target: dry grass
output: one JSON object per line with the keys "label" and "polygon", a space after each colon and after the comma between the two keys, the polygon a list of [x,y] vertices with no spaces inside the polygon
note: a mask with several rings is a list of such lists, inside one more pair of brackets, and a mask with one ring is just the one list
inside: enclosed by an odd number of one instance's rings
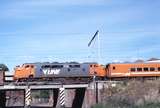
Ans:
{"label": "dry grass", "polygon": [[117,85],[118,86],[113,87],[109,86],[110,87],[106,88],[102,95],[103,97],[103,102],[102,100],[103,105],[95,107],[98,108],[133,108],[160,108],[160,80],[147,80],[142,82],[142,81],[133,80],[126,83]]}

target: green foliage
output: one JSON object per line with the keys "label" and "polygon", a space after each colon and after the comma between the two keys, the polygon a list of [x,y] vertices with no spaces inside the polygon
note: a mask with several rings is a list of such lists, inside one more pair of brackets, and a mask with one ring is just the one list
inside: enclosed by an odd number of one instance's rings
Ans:
{"label": "green foliage", "polygon": [[32,91],[31,94],[33,98],[39,98],[40,96],[40,92],[38,91],[34,92],[36,91]]}
{"label": "green foliage", "polygon": [[91,108],[109,108],[109,106],[106,106],[102,104],[97,104]]}
{"label": "green foliage", "polygon": [[144,106],[134,107],[137,108],[160,108],[160,103],[148,103],[146,104],[142,105]]}
{"label": "green foliage", "polygon": [[49,98],[50,94],[49,90],[38,90],[40,91],[32,92],[32,97],[35,98]]}
{"label": "green foliage", "polygon": [[0,71],[9,71],[8,67],[4,64],[0,64]]}
{"label": "green foliage", "polygon": [[40,93],[40,98],[49,98],[49,94],[50,96],[49,90],[41,90]]}

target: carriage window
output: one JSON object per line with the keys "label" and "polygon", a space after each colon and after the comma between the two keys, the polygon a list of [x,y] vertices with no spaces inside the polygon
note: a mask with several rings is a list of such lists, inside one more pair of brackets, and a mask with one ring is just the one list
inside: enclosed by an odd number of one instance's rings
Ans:
{"label": "carriage window", "polygon": [[151,66],[150,71],[155,71],[155,69],[156,68],[152,67]]}
{"label": "carriage window", "polygon": [[142,68],[137,68],[138,73],[140,71],[142,71]]}
{"label": "carriage window", "polygon": [[150,70],[146,67],[144,67],[143,69],[144,71],[148,71]]}
{"label": "carriage window", "polygon": [[116,69],[114,65],[113,68],[114,71]]}
{"label": "carriage window", "polygon": [[158,67],[158,71],[160,71],[160,67]]}
{"label": "carriage window", "polygon": [[137,70],[135,68],[131,68],[130,70],[131,72],[135,72]]}
{"label": "carriage window", "polygon": [[80,65],[69,65],[70,68],[80,68]]}

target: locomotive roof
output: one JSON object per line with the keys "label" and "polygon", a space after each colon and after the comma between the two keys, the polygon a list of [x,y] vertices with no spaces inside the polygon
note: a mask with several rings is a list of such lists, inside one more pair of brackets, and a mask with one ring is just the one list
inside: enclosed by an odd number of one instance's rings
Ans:
{"label": "locomotive roof", "polygon": [[28,65],[26,64],[33,65],[57,65],[70,64],[80,64],[78,65],[83,64],[99,64],[95,62],[86,62],[82,63],[74,62],[37,62],[35,63],[25,63],[22,65]]}

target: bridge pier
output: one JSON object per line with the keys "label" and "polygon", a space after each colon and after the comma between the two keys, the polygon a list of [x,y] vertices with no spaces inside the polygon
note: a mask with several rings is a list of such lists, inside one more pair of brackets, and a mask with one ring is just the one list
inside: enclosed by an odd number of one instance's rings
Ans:
{"label": "bridge pier", "polygon": [[65,94],[66,89],[64,87],[60,87],[62,88],[59,88],[58,98],[57,105],[56,107],[61,108],[65,108],[65,97],[66,99]]}
{"label": "bridge pier", "polygon": [[4,90],[1,90],[0,93],[0,108],[5,108],[6,100],[6,94]]}
{"label": "bridge pier", "polygon": [[71,108],[82,108],[83,103],[84,101],[86,90],[88,88],[60,88],[59,90],[59,94],[56,108],[63,108],[67,107],[68,108],[68,107]]}
{"label": "bridge pier", "polygon": [[78,88],[75,90],[75,94],[74,99],[72,104],[72,108],[82,108],[83,102],[84,101],[86,88]]}
{"label": "bridge pier", "polygon": [[53,89],[53,108],[56,108],[58,100],[59,89]]}
{"label": "bridge pier", "polygon": [[28,85],[28,88],[25,89],[25,97],[24,95],[25,99],[25,108],[30,108],[31,104],[31,90]]}

